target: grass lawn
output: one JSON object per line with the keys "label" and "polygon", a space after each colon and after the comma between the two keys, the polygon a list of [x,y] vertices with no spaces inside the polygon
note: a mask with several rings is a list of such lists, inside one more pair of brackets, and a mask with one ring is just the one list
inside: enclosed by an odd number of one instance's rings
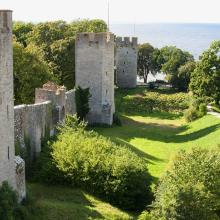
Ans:
{"label": "grass lawn", "polygon": [[[155,180],[162,175],[170,158],[178,151],[181,149],[187,149],[191,147],[204,147],[208,148],[220,145],[220,119],[213,117],[215,116],[208,115],[191,123],[187,124],[181,115],[165,112],[160,112],[148,114],[146,113],[132,113],[126,114],[126,109],[123,109],[122,118],[122,127],[115,126],[111,128],[97,128],[96,131],[101,134],[120,144],[126,145],[142,157],[143,157],[148,165],[150,173],[155,177]],[[143,94],[143,89],[138,88],[137,90],[132,90],[129,95],[135,94],[141,91]],[[118,95],[122,101],[121,96],[121,91]],[[123,106],[123,103],[119,104]],[[125,99],[126,101],[126,94]]]}
{"label": "grass lawn", "polygon": [[32,210],[34,206],[33,215],[29,218],[32,220],[79,220],[94,219],[119,220],[124,220],[133,219],[132,216],[114,207],[109,204],[102,201],[79,189],[71,189],[70,187],[58,186],[47,186],[36,183],[32,184],[28,183],[28,191],[31,196],[31,200],[33,204],[29,204],[33,207],[28,207]]}

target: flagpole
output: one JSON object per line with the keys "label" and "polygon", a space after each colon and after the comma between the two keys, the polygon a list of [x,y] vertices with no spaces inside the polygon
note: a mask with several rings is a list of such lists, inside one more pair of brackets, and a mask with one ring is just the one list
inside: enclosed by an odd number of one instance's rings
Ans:
{"label": "flagpole", "polygon": [[108,33],[110,30],[110,5],[109,0],[108,1]]}

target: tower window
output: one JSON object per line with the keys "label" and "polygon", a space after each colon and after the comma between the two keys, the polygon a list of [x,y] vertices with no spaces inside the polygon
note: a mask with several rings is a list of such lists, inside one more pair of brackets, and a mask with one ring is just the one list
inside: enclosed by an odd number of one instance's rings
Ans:
{"label": "tower window", "polygon": [[8,147],[8,161],[10,158],[9,146]]}

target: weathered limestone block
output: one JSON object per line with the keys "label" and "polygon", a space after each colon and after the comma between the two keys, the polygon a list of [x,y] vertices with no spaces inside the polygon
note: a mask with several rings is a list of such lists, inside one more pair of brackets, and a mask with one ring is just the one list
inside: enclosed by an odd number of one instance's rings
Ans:
{"label": "weathered limestone block", "polygon": [[16,156],[15,159],[15,163],[16,179],[16,186],[18,195],[18,199],[20,203],[26,196],[26,191],[25,174],[25,162],[20,156]]}
{"label": "weathered limestone block", "polygon": [[113,114],[115,110],[114,97],[114,46],[115,44],[114,39],[114,35],[111,33],[78,33],[76,39],[75,53],[76,71],[76,86],[79,86],[84,89],[89,88],[91,93],[90,106],[90,111],[87,118],[90,124],[97,123],[101,123],[111,125],[113,121]]}
{"label": "weathered limestone block", "polygon": [[66,93],[66,101],[65,110],[66,114],[74,115],[76,113],[76,109],[75,96],[75,90],[71,90],[67,92]]}
{"label": "weathered limestone block", "polygon": [[131,41],[129,37],[125,37],[124,40],[120,37],[117,37],[116,42],[116,83],[119,88],[135,88],[137,83],[137,38],[133,37]]}
{"label": "weathered limestone block", "polygon": [[0,10],[0,185],[3,181],[7,181],[16,190],[16,185],[14,163],[15,150],[14,145],[14,111],[13,106],[14,108],[13,91],[13,70],[12,35],[12,11],[6,10]]}

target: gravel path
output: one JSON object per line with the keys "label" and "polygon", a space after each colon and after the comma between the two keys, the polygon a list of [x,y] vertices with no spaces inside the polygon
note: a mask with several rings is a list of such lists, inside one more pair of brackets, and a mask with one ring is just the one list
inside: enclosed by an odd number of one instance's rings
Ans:
{"label": "gravel path", "polygon": [[208,112],[208,114],[210,114],[218,118],[220,118],[220,113],[216,112],[213,111],[211,105],[209,105],[207,106]]}

